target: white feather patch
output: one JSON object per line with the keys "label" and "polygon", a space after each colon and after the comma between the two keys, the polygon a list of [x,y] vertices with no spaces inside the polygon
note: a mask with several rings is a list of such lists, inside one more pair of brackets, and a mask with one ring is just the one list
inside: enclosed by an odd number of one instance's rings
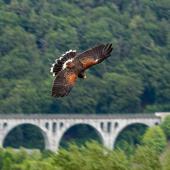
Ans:
{"label": "white feather patch", "polygon": [[[67,51],[63,54],[62,54],[62,58],[65,54],[66,55],[71,52],[76,52],[76,50],[73,50],[71,49]],[[60,60],[61,58],[61,57],[59,58]]]}
{"label": "white feather patch", "polygon": [[50,70],[51,74],[53,71],[53,67],[51,67]]}
{"label": "white feather patch", "polygon": [[75,59],[72,58],[68,60],[63,64],[62,70],[63,68],[63,70],[67,67],[67,63],[71,62]]}
{"label": "white feather patch", "polygon": [[[54,74],[52,75],[55,76],[54,69],[55,64],[57,64],[59,60],[63,59],[64,55],[65,55],[71,52],[76,52],[76,50],[69,49],[71,50],[67,51],[63,54],[62,55],[61,57],[55,60],[55,63],[53,63],[51,69],[50,67],[50,72]],[[72,59],[67,60],[63,65],[62,69],[64,70],[67,66],[68,61],[69,62],[71,62],[75,59],[74,58],[70,58]]]}

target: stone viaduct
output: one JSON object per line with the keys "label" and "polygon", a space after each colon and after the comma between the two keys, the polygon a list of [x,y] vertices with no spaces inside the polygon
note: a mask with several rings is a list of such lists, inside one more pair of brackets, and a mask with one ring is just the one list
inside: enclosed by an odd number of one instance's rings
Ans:
{"label": "stone viaduct", "polygon": [[38,127],[42,133],[45,141],[45,148],[54,151],[58,149],[61,139],[65,132],[75,125],[79,125],[83,124],[91,126],[97,133],[101,139],[103,145],[108,148],[113,149],[116,139],[123,129],[130,125],[135,124],[143,124],[149,126],[153,126],[159,124],[164,117],[169,113],[156,113],[154,114],[108,114],[104,115],[98,114],[100,115],[88,114],[84,115],[80,114],[53,114],[34,114],[24,115],[18,114],[0,115],[0,147],[2,147],[5,139],[9,132],[18,126],[25,124],[30,124]]}

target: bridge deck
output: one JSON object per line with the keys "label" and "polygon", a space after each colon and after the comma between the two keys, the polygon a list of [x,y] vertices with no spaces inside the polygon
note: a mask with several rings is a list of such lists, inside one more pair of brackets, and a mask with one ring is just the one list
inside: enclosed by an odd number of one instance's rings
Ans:
{"label": "bridge deck", "polygon": [[154,114],[150,114],[151,113],[147,114],[0,114],[0,119],[124,119],[141,118],[159,118]]}

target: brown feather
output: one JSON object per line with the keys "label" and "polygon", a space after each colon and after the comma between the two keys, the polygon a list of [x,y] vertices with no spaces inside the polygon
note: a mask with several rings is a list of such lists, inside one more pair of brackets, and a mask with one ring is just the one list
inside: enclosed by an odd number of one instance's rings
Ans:
{"label": "brown feather", "polygon": [[104,44],[100,45],[96,47],[90,49],[80,54],[79,54],[78,58],[79,56],[79,60],[83,65],[84,70],[87,69],[92,66],[101,62],[105,59],[109,57],[111,53],[112,49],[112,44],[110,44],[102,45]]}
{"label": "brown feather", "polygon": [[96,61],[92,58],[89,56],[86,57],[81,60],[82,65],[83,63],[83,68],[88,68],[92,65],[96,64]]}
{"label": "brown feather", "polygon": [[77,75],[76,74],[72,72],[73,73],[69,73],[66,78],[67,83],[70,85],[74,85],[77,78]]}
{"label": "brown feather", "polygon": [[52,92],[52,96],[57,97],[62,97],[68,95],[70,91],[74,85],[76,81],[77,77],[77,76],[74,72],[70,72],[70,70],[62,70],[64,71],[60,71],[60,72],[56,77],[53,83]]}

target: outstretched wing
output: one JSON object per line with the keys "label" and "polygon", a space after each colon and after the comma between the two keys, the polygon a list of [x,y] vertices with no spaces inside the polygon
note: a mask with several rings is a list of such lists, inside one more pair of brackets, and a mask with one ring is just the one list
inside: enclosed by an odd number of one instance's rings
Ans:
{"label": "outstretched wing", "polygon": [[71,50],[69,51],[68,51],[65,53],[59,58],[55,60],[55,63],[53,63],[51,68],[50,72],[52,72],[54,76],[58,74],[63,68],[65,63],[70,60],[71,62],[73,60],[77,53],[75,50]]}
{"label": "outstretched wing", "polygon": [[112,44],[105,44],[107,45],[101,44],[103,45],[100,45],[96,47],[90,49],[82,53],[78,54],[79,60],[83,65],[84,70],[94,65],[102,62],[102,61],[110,56],[112,49]]}
{"label": "outstretched wing", "polygon": [[56,97],[60,97],[67,96],[71,90],[75,83],[77,78],[77,76],[73,71],[66,69],[61,71],[60,71],[55,78],[53,83],[52,90],[52,96]]}

